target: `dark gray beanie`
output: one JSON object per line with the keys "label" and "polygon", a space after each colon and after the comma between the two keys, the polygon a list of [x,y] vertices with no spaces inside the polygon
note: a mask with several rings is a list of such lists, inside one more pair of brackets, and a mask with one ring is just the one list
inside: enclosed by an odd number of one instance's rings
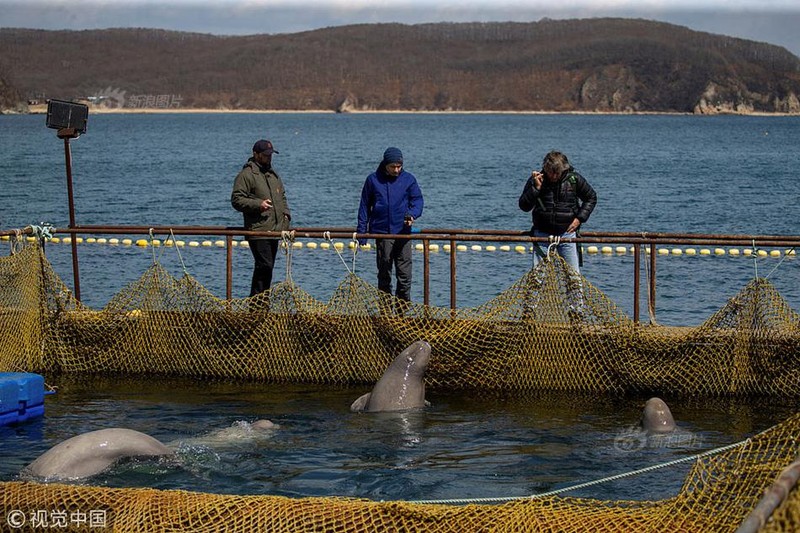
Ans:
{"label": "dark gray beanie", "polygon": [[387,165],[391,163],[403,163],[403,155],[400,149],[394,147],[390,147],[385,150],[383,157],[383,165]]}

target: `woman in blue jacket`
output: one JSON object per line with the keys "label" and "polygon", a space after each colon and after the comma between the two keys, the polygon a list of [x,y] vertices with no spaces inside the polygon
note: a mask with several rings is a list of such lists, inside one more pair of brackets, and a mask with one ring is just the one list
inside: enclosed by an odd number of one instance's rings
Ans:
{"label": "woman in blue jacket", "polygon": [[[358,214],[357,233],[387,234],[391,235],[411,233],[412,223],[423,214],[423,197],[415,176],[403,169],[403,154],[398,148],[390,147],[384,152],[383,159],[375,172],[368,176],[363,186]],[[410,301],[412,273],[412,244],[410,239],[376,238],[378,288],[382,291],[391,294],[391,273],[393,265],[396,272],[397,283],[395,295],[399,299]],[[366,239],[358,239],[361,245],[366,244]]]}

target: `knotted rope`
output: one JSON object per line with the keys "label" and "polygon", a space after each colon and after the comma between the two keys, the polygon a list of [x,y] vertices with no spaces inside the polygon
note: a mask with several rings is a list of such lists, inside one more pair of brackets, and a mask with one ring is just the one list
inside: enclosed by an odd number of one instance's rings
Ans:
{"label": "knotted rope", "polygon": [[295,239],[295,230],[283,230],[281,233],[281,237],[285,256],[286,254],[286,274],[285,281],[292,283],[292,273],[291,275],[292,265],[293,243]]}

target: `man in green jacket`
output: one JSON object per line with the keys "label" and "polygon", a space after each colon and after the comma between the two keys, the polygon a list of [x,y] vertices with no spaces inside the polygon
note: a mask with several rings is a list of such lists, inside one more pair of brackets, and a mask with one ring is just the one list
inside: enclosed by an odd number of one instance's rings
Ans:
{"label": "man in green jacket", "polygon": [[[270,140],[258,140],[253,147],[253,153],[235,179],[231,196],[231,204],[237,210],[243,213],[245,230],[253,231],[279,231],[288,230],[291,217],[283,183],[272,167],[272,154],[276,153]],[[255,261],[250,297],[271,288],[272,274],[279,243],[279,239],[271,237],[247,236],[247,240]]]}

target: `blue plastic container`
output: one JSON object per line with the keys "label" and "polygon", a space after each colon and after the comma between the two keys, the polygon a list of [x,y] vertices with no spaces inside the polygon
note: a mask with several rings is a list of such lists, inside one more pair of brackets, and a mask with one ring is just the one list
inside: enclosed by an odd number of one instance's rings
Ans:
{"label": "blue plastic container", "polygon": [[0,426],[23,422],[44,415],[44,399],[45,393],[43,376],[31,373],[0,372]]}

